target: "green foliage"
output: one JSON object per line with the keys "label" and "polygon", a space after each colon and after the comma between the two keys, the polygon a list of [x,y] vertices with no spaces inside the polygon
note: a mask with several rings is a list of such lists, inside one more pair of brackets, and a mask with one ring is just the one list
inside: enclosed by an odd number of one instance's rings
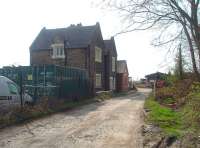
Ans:
{"label": "green foliage", "polygon": [[199,122],[200,124],[200,84],[199,82],[195,82],[195,84],[194,82],[190,89],[190,93],[187,95],[187,99],[185,105],[182,110],[183,112],[184,118],[188,120],[185,120],[185,124],[189,127],[197,129],[200,129]]}
{"label": "green foliage", "polygon": [[168,74],[165,78],[165,81],[168,87],[169,86],[173,86],[173,84],[179,80],[179,77],[177,75],[171,74],[169,76]]}
{"label": "green foliage", "polygon": [[[149,108],[150,112],[147,117],[147,121],[162,128],[165,134],[172,136],[181,137],[186,135],[189,133],[191,133],[198,136],[200,131],[200,83],[198,82],[193,82],[193,80],[189,79],[185,79],[180,81],[176,81],[172,86],[159,89],[156,91],[157,96],[156,100],[151,96],[146,100],[145,104],[145,108]],[[172,107],[166,104],[173,104],[178,105],[178,110],[173,110],[168,107]],[[160,104],[166,105],[165,107],[161,105]],[[173,97],[168,97],[171,96]]]}
{"label": "green foliage", "polygon": [[162,106],[157,102],[155,100],[151,95],[146,101],[145,104],[145,108],[149,109],[150,111],[150,112],[147,118],[147,121],[154,124],[160,126],[158,127],[162,128],[165,134],[170,136],[174,136],[178,137],[182,135],[182,123],[181,116],[180,112],[172,110],[172,109]]}
{"label": "green foliage", "polygon": [[[183,79],[185,80],[180,80],[175,82],[172,86],[165,87],[158,89],[157,88],[156,95],[156,99],[161,103],[167,99],[168,98],[170,98],[175,99],[173,100],[177,102],[175,102],[178,106],[182,106],[185,102],[185,97],[190,93],[191,89],[190,90],[192,83],[193,85],[193,80],[189,79]],[[198,86],[196,86],[197,88],[198,90]]]}
{"label": "green foliage", "polygon": [[166,98],[162,100],[162,103],[165,104],[171,104],[176,103],[176,100],[173,98]]}
{"label": "green foliage", "polygon": [[34,106],[25,106],[23,109],[19,108],[9,111],[11,112],[5,113],[2,117],[0,114],[0,128],[4,127],[5,126],[17,123],[20,123],[25,121],[30,120],[52,114],[58,112],[64,111],[68,109],[69,109],[86,104],[90,103],[94,101],[94,99],[90,99],[74,102],[75,101],[57,100],[55,101],[57,102],[52,104],[51,106],[48,99],[44,99],[42,102]]}
{"label": "green foliage", "polygon": [[175,91],[173,87],[165,87],[157,89],[156,94],[156,98],[161,101],[162,99],[169,98],[173,98],[174,92]]}
{"label": "green foliage", "polygon": [[193,80],[189,79],[185,79],[183,80],[177,81],[173,86],[175,90],[174,97],[175,99],[176,97],[177,101],[180,101],[177,99],[180,99],[187,96],[189,94],[192,83],[193,85]]}
{"label": "green foliage", "polygon": [[98,94],[96,98],[96,99],[105,100],[110,99],[112,96],[113,95],[112,92],[102,92]]}
{"label": "green foliage", "polygon": [[200,93],[200,82],[194,82],[191,87],[190,90],[190,92],[194,94],[195,93]]}

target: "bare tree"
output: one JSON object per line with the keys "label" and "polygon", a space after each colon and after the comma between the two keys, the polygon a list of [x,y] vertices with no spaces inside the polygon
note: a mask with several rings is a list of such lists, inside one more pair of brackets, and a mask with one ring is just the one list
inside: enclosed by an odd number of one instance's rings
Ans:
{"label": "bare tree", "polygon": [[188,43],[193,69],[194,73],[200,82],[200,76],[198,71],[197,64],[195,57],[195,51],[197,48],[199,58],[198,59],[200,62],[200,35],[198,18],[199,12],[199,0],[103,0],[104,4],[106,4],[109,8],[113,8],[121,13],[123,17],[123,21],[126,26],[119,34],[139,30],[143,30],[152,29],[159,30],[157,42],[157,45],[163,45],[175,43],[178,44],[180,43],[180,38],[183,31]]}
{"label": "bare tree", "polygon": [[183,79],[183,62],[182,49],[181,44],[179,44],[177,58],[176,60],[175,71],[176,74],[180,80]]}

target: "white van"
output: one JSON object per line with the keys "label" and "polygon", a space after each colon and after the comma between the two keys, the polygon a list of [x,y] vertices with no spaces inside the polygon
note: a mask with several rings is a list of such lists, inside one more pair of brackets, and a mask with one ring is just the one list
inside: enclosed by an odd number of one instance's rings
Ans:
{"label": "white van", "polygon": [[[21,103],[20,94],[20,90],[17,84],[12,81],[6,77],[2,76],[0,76],[0,110],[4,110],[7,109],[5,110],[15,107],[20,107]],[[25,93],[25,94],[22,95],[23,104],[28,103],[34,102],[33,101],[33,100],[30,95],[29,95]]]}

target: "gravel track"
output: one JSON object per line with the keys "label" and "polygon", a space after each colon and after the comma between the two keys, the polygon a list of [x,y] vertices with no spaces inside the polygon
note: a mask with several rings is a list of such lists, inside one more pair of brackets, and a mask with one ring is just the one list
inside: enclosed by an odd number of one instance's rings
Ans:
{"label": "gravel track", "polygon": [[143,89],[138,92],[131,94],[127,96],[115,98],[102,102],[98,103],[94,103],[77,108],[70,111],[64,112],[49,116],[45,118],[39,119],[23,125],[10,127],[0,131],[0,148],[15,148],[60,148],[142,148],[142,138],[140,130],[143,123],[142,112],[144,101],[146,96],[151,90]]}

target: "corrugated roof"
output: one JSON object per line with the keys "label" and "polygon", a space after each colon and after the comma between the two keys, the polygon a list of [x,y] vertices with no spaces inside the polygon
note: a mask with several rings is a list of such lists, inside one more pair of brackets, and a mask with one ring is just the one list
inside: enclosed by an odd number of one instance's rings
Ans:
{"label": "corrugated roof", "polygon": [[160,79],[162,77],[167,75],[167,74],[160,72],[155,72],[157,73],[153,73],[145,76],[145,78],[152,79],[152,78],[154,79],[158,78],[156,79]]}
{"label": "corrugated roof", "polygon": [[97,25],[90,26],[86,26],[78,25],[76,26],[70,26],[66,28],[49,29],[43,28],[38,35],[35,40],[32,44],[30,48],[30,50],[34,50],[49,49],[51,48],[51,44],[54,43],[55,38],[59,38],[60,40],[64,42],[65,41],[66,46],[69,48],[77,48],[86,47],[89,45],[92,38],[96,29],[97,29]]}

